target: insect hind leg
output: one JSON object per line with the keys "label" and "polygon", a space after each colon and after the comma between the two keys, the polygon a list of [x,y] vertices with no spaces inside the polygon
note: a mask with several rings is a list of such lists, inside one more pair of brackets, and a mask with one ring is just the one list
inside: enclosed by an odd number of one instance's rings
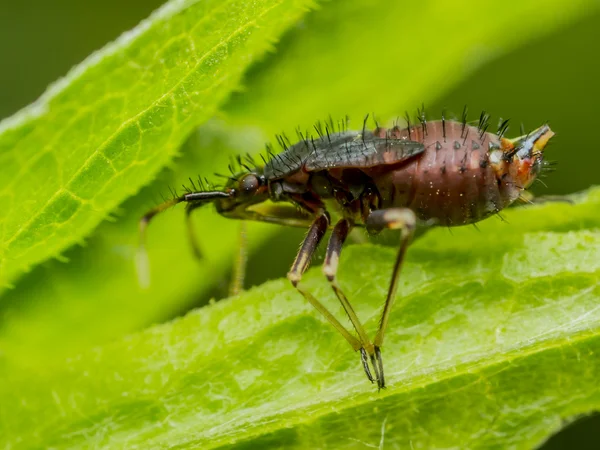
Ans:
{"label": "insect hind leg", "polygon": [[370,233],[375,234],[385,229],[401,229],[401,239],[400,246],[392,273],[392,275],[380,321],[379,329],[373,342],[375,352],[373,364],[377,367],[381,377],[380,388],[385,387],[381,350],[391,311],[394,303],[398,285],[399,276],[404,257],[416,227],[416,217],[413,211],[407,208],[389,208],[391,209],[378,210],[374,211],[367,217],[366,224],[367,229]]}
{"label": "insect hind leg", "polygon": [[[365,372],[368,379],[372,382],[376,381],[379,388],[383,387],[383,374],[376,362],[375,348],[352,306],[338,284],[336,278],[340,254],[344,243],[349,234],[352,229],[352,223],[347,219],[341,219],[335,226],[333,230],[329,241],[323,266],[323,271],[332,288],[356,331],[360,340],[361,361]],[[376,376],[373,377],[369,365],[369,360]]]}

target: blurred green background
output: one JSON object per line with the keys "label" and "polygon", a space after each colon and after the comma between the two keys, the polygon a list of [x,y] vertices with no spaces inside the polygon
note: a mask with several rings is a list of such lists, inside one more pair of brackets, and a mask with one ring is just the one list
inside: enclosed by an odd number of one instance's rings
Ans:
{"label": "blurred green background", "polygon": [[[432,119],[444,108],[459,114],[466,103],[474,114],[482,109],[489,111],[496,119],[500,116],[513,119],[512,136],[516,133],[521,122],[528,129],[548,120],[558,135],[548,153],[548,158],[558,162],[557,171],[544,180],[548,187],[536,183],[533,190],[537,194],[564,194],[584,189],[599,182],[600,151],[596,139],[598,102],[600,98],[600,44],[599,13],[591,13],[576,23],[535,41],[526,43],[508,54],[497,57],[483,48],[472,62],[478,66],[470,76],[441,97],[422,98]],[[131,28],[161,4],[161,0],[98,1],[55,0],[51,2],[33,0],[24,2],[4,2],[0,8],[0,119],[9,116],[41,95],[49,84],[63,75],[73,66],[122,32]],[[284,275],[294,255],[302,232],[297,230],[281,230],[266,247],[251,254],[247,285],[255,285],[267,279]],[[600,416],[577,421],[547,443],[544,449],[577,448],[600,448],[600,438],[594,430],[600,426]],[[216,286],[212,293],[217,297],[224,295],[224,286]],[[514,23],[515,30],[507,29],[507,33],[518,32],[519,27],[527,27],[528,23]],[[206,295],[194,304],[206,303]],[[407,62],[407,70],[418,61]],[[445,45],[442,36],[439,45]]]}

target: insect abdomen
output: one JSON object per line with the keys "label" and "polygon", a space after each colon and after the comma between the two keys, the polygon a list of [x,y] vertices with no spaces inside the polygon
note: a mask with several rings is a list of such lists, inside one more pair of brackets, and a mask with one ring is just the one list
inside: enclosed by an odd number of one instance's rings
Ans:
{"label": "insect abdomen", "polygon": [[453,226],[473,223],[501,210],[517,198],[519,189],[510,183],[498,178],[490,162],[490,149],[499,148],[500,141],[498,136],[456,121],[433,121],[407,129],[395,129],[388,132],[395,138],[404,138],[423,143],[426,151],[409,162],[375,178],[383,203],[385,207],[408,207],[414,210],[418,217],[423,220],[434,220],[441,225]]}

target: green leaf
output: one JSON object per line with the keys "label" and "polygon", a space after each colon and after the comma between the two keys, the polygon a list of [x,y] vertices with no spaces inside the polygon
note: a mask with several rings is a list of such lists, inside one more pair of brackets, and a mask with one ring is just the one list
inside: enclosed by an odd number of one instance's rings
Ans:
{"label": "green leaf", "polygon": [[32,266],[58,254],[73,244],[79,242],[118,205],[154,178],[158,170],[169,163],[191,130],[214,114],[217,107],[238,84],[241,76],[250,63],[263,53],[283,30],[295,22],[313,1],[309,0],[210,1],[173,1],[166,4],[140,25],[86,60],[55,85],[37,102],[0,125],[0,268],[0,287],[7,285]]}
{"label": "green leaf", "polygon": [[[137,240],[137,221],[146,210],[157,204],[169,185],[178,186],[189,177],[226,171],[227,155],[236,152],[259,151],[275,131],[290,130],[299,125],[308,127],[328,114],[350,114],[356,126],[366,112],[376,111],[382,122],[424,102],[429,103],[484,61],[483,56],[489,49],[499,54],[542,34],[550,32],[588,12],[594,2],[553,0],[543,9],[533,0],[509,2],[502,8],[488,2],[467,2],[450,7],[443,1],[412,5],[402,2],[348,0],[341,2],[327,2],[284,38],[276,53],[252,69],[244,91],[226,105],[224,121],[214,121],[202,127],[185,148],[174,172],[163,172],[155,184],[123,204],[117,213],[118,221],[103,223],[89,239],[85,248],[72,248],[65,256],[71,261],[68,265],[52,261],[34,271],[15,290],[5,293],[0,300],[0,348],[6,359],[29,367],[54,363],[57,356],[72,354],[93,345],[103,343],[174,315],[215,294],[215,286],[226,286],[237,243],[237,224],[219,217],[209,209],[198,211],[197,224],[206,260],[198,265],[189,252],[181,210],[174,209],[156,219],[149,230],[149,252],[152,271],[152,289],[144,291],[138,287],[133,262]],[[249,234],[250,244],[257,246],[276,233],[277,227],[252,225]],[[545,105],[547,92],[532,91],[527,98]],[[276,250],[267,245],[261,265],[266,266]],[[553,102],[560,102],[569,92],[553,92]],[[551,149],[559,153],[567,150],[564,140]],[[300,242],[297,234],[292,241]]]}
{"label": "green leaf", "polygon": [[[55,363],[57,357],[73,354],[98,343],[106,342],[178,314],[184,305],[195,302],[198,294],[209,289],[214,282],[227,285],[229,265],[238,242],[237,235],[238,222],[222,218],[209,207],[201,209],[194,216],[204,257],[202,261],[195,260],[189,247],[182,210],[175,208],[155,219],[148,231],[148,240],[151,281],[150,289],[142,289],[139,285],[134,262],[139,240],[137,232],[139,219],[146,211],[161,201],[161,194],[168,195],[167,186],[178,186],[199,167],[227,167],[229,155],[239,148],[259,148],[263,142],[259,134],[252,130],[225,128],[220,122],[210,121],[201,128],[184,148],[184,155],[179,161],[184,178],[176,179],[171,171],[163,171],[159,176],[157,186],[145,188],[140,195],[125,202],[120,209],[118,221],[104,222],[84,246],[67,252],[68,264],[52,261],[26,275],[16,289],[7,291],[0,301],[0,353],[9,362],[23,364],[28,367]],[[261,242],[254,238],[274,227],[252,224],[250,231],[252,249]],[[208,230],[217,230],[216,234],[209,234]]]}
{"label": "green leaf", "polygon": [[[400,298],[392,315],[383,353],[389,388],[379,392],[365,379],[358,356],[285,280],[274,281],[176,320],[69,359],[62,369],[42,369],[33,374],[7,370],[0,386],[0,414],[4,428],[0,441],[5,447],[216,448],[242,442],[242,448],[360,448],[364,446],[408,448],[531,448],[559,428],[563,419],[600,407],[598,389],[600,338],[600,188],[579,196],[576,204],[555,203],[506,211],[506,222],[491,219],[481,223],[480,231],[470,227],[432,230],[410,247],[400,284]],[[374,333],[396,250],[366,244],[346,249],[341,258],[340,283],[369,330]],[[341,316],[342,312],[318,268],[308,274],[305,286]]]}

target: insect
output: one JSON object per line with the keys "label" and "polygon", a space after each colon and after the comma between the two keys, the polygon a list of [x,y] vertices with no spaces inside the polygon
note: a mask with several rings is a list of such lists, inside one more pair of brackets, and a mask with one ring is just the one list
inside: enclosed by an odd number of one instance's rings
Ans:
{"label": "insect", "polygon": [[[427,121],[420,110],[416,124],[411,124],[409,116],[405,127],[367,129],[367,117],[361,130],[349,130],[346,122],[336,127],[333,121],[315,126],[315,133],[298,133],[298,142],[292,144],[284,135],[277,138],[284,151],[275,155],[269,147],[269,158],[256,165],[252,158],[239,159],[240,170],[232,175],[224,186],[218,189],[195,188],[156,207],[143,216],[139,225],[143,244],[146,227],[155,215],[176,204],[184,202],[188,219],[194,210],[208,203],[214,204],[218,213],[228,218],[260,221],[282,225],[306,227],[308,232],[287,276],[293,285],[333,326],[360,355],[362,366],[368,379],[380,389],[386,387],[381,350],[397,290],[399,275],[406,251],[417,226],[422,225],[458,226],[475,223],[510,206],[534,180],[544,165],[543,150],[554,134],[546,124],[526,135],[513,139],[504,138],[509,121],[502,122],[496,134],[488,132],[489,117],[484,111],[476,124],[467,122],[465,109],[462,121],[447,120]],[[372,235],[387,229],[400,230],[400,243],[376,336],[371,339],[336,279],[339,257],[345,241],[353,227],[363,227]],[[323,272],[346,313],[356,334],[347,329],[326,307],[299,284],[315,251],[330,228],[331,233],[326,249]],[[340,217],[334,224],[330,214],[335,209]],[[191,233],[193,247],[198,249]]]}

